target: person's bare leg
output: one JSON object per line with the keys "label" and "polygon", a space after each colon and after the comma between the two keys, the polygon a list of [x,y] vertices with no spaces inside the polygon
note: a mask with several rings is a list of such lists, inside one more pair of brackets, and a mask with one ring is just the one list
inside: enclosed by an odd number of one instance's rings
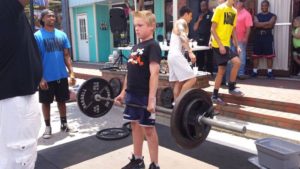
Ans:
{"label": "person's bare leg", "polygon": [[149,152],[150,156],[150,160],[156,164],[158,164],[158,147],[159,143],[158,142],[158,138],[157,134],[156,129],[155,127],[144,127],[143,130],[144,128],[145,135],[147,139]]}
{"label": "person's bare leg", "polygon": [[238,72],[241,64],[240,59],[237,57],[235,57],[232,59],[231,60],[232,67],[230,75],[230,82],[235,82],[237,77]]}
{"label": "person's bare leg", "polygon": [[173,93],[174,97],[174,101],[176,101],[176,100],[179,95],[182,88],[183,83],[182,83],[178,81],[177,80],[174,84]]}
{"label": "person's bare leg", "polygon": [[136,122],[131,122],[132,134],[133,143],[134,155],[140,157],[142,157],[142,149],[144,138],[144,134],[141,126]]}
{"label": "person's bare leg", "polygon": [[181,94],[185,91],[195,86],[196,82],[196,77],[195,77],[193,78],[192,78],[184,82],[183,84],[180,92],[179,95]]}
{"label": "person's bare leg", "polygon": [[42,108],[44,119],[45,120],[50,120],[50,103],[48,104],[42,103]]}
{"label": "person's bare leg", "polygon": [[218,70],[215,80],[215,84],[214,89],[219,89],[221,85],[223,76],[224,75],[226,70],[226,66],[218,66]]}
{"label": "person's bare leg", "polygon": [[57,102],[57,104],[59,111],[60,117],[66,117],[66,103],[64,102]]}

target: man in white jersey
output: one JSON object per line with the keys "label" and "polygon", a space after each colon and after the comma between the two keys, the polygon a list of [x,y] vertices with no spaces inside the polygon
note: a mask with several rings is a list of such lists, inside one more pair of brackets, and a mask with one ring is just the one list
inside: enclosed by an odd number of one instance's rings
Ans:
{"label": "man in white jersey", "polygon": [[181,93],[194,86],[196,82],[196,76],[193,71],[190,65],[184,55],[185,52],[187,51],[192,63],[196,63],[196,58],[189,45],[188,33],[189,31],[188,24],[192,19],[192,10],[185,6],[180,9],[180,17],[174,24],[171,36],[170,43],[170,48],[168,56],[169,76],[169,81],[174,83],[174,90],[173,88],[174,101]]}

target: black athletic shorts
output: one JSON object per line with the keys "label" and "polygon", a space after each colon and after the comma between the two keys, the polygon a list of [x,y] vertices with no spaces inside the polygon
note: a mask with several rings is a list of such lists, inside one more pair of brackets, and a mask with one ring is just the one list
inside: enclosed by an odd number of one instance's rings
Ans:
{"label": "black athletic shorts", "polygon": [[[123,119],[127,121],[137,121],[141,126],[150,127],[155,125],[156,115],[155,113],[151,113],[146,110],[146,109],[127,106],[126,107],[123,114]],[[136,95],[132,93],[126,92],[125,100],[125,104],[134,104],[143,106],[147,106],[148,102],[148,96],[144,96]]]}
{"label": "black athletic shorts", "polygon": [[59,102],[64,102],[70,99],[69,88],[68,83],[68,79],[66,78],[58,80],[49,82],[48,83],[48,90],[43,90],[39,89],[39,102],[42,103],[52,103],[55,96],[56,101]]}
{"label": "black athletic shorts", "polygon": [[226,53],[224,55],[220,53],[219,48],[212,48],[213,50],[213,56],[215,59],[217,65],[221,65],[226,66],[228,61],[235,57],[238,57],[238,54],[230,49],[230,48],[226,46],[225,49],[226,49]]}

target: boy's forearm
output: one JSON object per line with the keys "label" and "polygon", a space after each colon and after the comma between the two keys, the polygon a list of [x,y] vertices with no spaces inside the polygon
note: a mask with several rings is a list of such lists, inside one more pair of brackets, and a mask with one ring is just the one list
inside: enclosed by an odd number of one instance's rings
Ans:
{"label": "boy's forearm", "polygon": [[121,93],[123,93],[123,95],[126,91],[127,87],[127,75],[126,73],[124,80],[122,89]]}

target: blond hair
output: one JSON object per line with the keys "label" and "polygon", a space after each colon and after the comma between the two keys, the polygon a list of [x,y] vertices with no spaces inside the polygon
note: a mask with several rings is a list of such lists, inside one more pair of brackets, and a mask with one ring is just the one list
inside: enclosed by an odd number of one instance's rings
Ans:
{"label": "blond hair", "polygon": [[136,18],[141,18],[146,22],[148,26],[150,26],[154,25],[154,30],[156,27],[156,17],[151,11],[147,10],[143,10],[141,11],[137,11],[133,13],[133,17]]}

